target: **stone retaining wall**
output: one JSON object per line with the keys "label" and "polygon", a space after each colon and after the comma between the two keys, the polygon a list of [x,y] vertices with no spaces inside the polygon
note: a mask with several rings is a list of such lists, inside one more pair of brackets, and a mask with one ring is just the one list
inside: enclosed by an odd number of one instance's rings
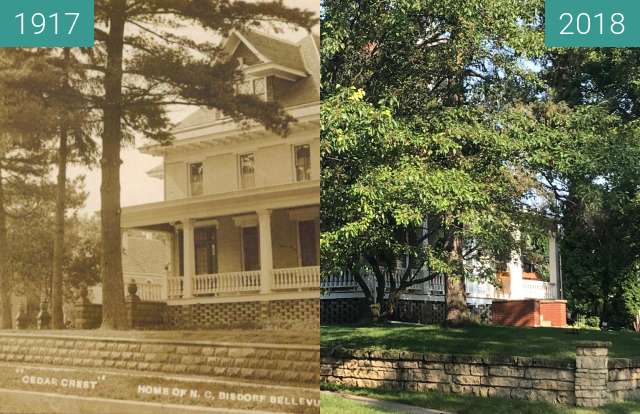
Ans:
{"label": "stone retaining wall", "polygon": [[555,403],[593,407],[600,406],[609,401],[640,397],[640,361],[609,360],[607,367],[607,343],[597,342],[583,342],[577,344],[577,355],[575,360],[554,360],[519,357],[484,357],[385,351],[352,351],[341,349],[323,353],[321,361],[321,381],[355,387],[407,390],[411,391],[434,390],[447,393],[493,396],[515,399],[540,400]]}
{"label": "stone retaining wall", "polygon": [[251,380],[265,380],[293,384],[317,385],[319,381],[319,347],[286,345],[210,343],[206,342],[186,342],[109,338],[97,338],[30,334],[0,334],[0,361],[59,366],[104,368],[184,374],[202,375]]}
{"label": "stone retaining wall", "polygon": [[640,360],[620,359],[609,359],[608,364],[608,382],[607,386],[609,394],[609,399],[613,401],[620,401],[628,399],[640,399]]}

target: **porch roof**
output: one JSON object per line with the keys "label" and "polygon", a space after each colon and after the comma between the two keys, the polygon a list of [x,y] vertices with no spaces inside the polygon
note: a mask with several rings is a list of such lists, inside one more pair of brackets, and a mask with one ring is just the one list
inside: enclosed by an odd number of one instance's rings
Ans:
{"label": "porch roof", "polygon": [[251,213],[265,209],[279,209],[319,205],[320,201],[319,179],[310,181],[250,189],[220,194],[207,195],[140,205],[122,208],[121,224],[122,228],[151,228],[162,229],[162,226],[189,218],[194,219],[200,219]]}

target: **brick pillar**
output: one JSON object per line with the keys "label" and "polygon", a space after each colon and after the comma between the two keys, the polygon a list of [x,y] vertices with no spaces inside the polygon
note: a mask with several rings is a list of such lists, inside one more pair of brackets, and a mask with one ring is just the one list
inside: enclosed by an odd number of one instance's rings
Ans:
{"label": "brick pillar", "polygon": [[608,395],[607,385],[608,377],[608,348],[611,344],[610,342],[588,341],[580,341],[576,345],[575,398],[576,396],[576,405],[580,407],[599,407],[607,403]]}

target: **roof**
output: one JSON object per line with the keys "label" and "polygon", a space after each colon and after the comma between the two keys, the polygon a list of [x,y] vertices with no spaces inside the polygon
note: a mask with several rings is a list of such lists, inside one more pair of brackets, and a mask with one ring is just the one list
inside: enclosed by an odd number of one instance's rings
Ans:
{"label": "roof", "polygon": [[169,263],[169,259],[166,254],[167,250],[164,241],[153,238],[147,238],[142,234],[138,233],[128,234],[126,236],[126,241],[123,247],[123,254],[122,256],[124,273],[149,274],[163,276],[167,273],[165,266]]}
{"label": "roof", "polygon": [[[315,68],[319,65],[319,61],[309,62],[310,59],[318,60],[318,56],[304,52],[302,44],[310,38],[319,47],[320,40],[319,36],[311,34],[295,43],[266,34],[254,31],[246,31],[242,32],[233,32],[227,40],[227,46],[232,45],[236,42],[244,43],[250,49],[254,50],[261,56],[257,56],[262,60],[266,59],[270,62],[305,73],[309,73],[309,68]],[[319,85],[313,76],[308,76],[286,84],[279,89],[287,92],[276,98],[284,107],[291,107],[319,101]],[[207,124],[216,119],[217,110],[206,108],[202,108],[187,116],[173,130],[180,130]]]}
{"label": "roof", "polygon": [[294,69],[301,71],[306,72],[306,68],[302,57],[299,45],[291,43],[275,37],[253,31],[246,31],[241,33],[251,44],[259,52],[272,62]]}

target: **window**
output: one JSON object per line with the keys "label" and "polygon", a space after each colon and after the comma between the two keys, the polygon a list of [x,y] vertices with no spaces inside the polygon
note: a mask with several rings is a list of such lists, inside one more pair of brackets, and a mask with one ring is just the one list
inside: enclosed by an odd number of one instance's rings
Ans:
{"label": "window", "polygon": [[266,97],[267,87],[266,78],[262,77],[261,78],[247,79],[237,85],[237,93],[247,95],[255,95],[261,99],[266,101]]}
{"label": "window", "polygon": [[257,96],[263,100],[266,100],[266,85],[265,78],[258,78],[253,81],[253,93]]}
{"label": "window", "polygon": [[259,234],[258,227],[243,227],[242,232],[243,258],[243,271],[251,271],[260,270]]}
{"label": "window", "polygon": [[295,168],[296,182],[311,180],[311,168],[310,149],[310,145],[300,145],[294,147]]}
{"label": "window", "polygon": [[209,226],[205,227],[199,227],[194,230],[195,258],[195,269],[196,275],[207,274],[214,274],[218,272],[218,265],[216,244],[217,240],[217,229],[213,226]]}
{"label": "window", "polygon": [[313,219],[308,221],[302,221],[298,222],[299,258],[300,265],[304,267],[309,266],[317,266],[319,262],[318,257],[318,239],[316,228],[316,223]]}
{"label": "window", "polygon": [[240,178],[241,188],[253,188],[255,185],[255,158],[253,153],[248,153],[240,156]]}
{"label": "window", "polygon": [[203,194],[203,163],[195,163],[190,165],[189,169],[190,171],[190,196],[198,196]]}

